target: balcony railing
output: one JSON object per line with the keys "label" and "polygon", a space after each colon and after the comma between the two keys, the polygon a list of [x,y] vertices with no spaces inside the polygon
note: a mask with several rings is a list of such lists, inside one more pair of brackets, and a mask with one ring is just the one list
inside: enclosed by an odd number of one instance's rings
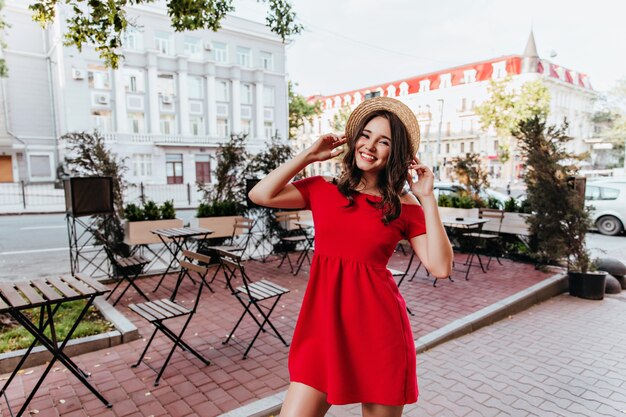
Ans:
{"label": "balcony railing", "polygon": [[226,139],[204,135],[200,136],[192,136],[157,134],[148,134],[108,133],[104,135],[105,143],[110,144],[120,143],[129,144],[149,144],[158,145],[195,146],[217,146],[225,141]]}

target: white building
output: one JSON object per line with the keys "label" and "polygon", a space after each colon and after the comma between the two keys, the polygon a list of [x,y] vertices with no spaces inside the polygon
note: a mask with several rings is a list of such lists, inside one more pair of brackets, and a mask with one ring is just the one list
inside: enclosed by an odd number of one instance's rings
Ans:
{"label": "white building", "polygon": [[[493,131],[485,132],[480,129],[479,117],[473,110],[488,97],[489,80],[512,76],[511,87],[518,88],[527,81],[541,79],[549,89],[551,97],[549,124],[559,124],[566,118],[569,124],[569,135],[575,139],[570,145],[570,150],[578,152],[588,151],[593,133],[592,116],[595,93],[586,74],[567,69],[539,57],[536,49],[534,37],[531,31],[524,54],[506,56],[446,69],[401,80],[386,82],[373,86],[326,96],[316,96],[309,98],[311,102],[322,100],[324,113],[311,124],[307,124],[300,135],[299,147],[307,146],[322,133],[332,131],[332,119],[342,106],[353,108],[366,98],[378,96],[394,97],[404,102],[416,113],[421,129],[420,159],[432,166],[436,160],[442,168],[441,179],[448,178],[451,173],[450,158],[468,153],[481,154],[494,182],[515,181],[521,177],[521,163],[514,139],[497,138]],[[309,167],[309,174],[337,175],[340,170],[340,160],[330,162],[318,163]],[[504,164],[500,162],[499,153],[509,148],[510,160]]]}
{"label": "white building", "polygon": [[261,148],[266,140],[277,132],[283,138],[287,138],[288,110],[285,70],[285,44],[263,24],[228,15],[218,33],[207,30],[177,33],[172,28],[162,2],[128,8],[128,21],[135,21],[139,27],[126,32],[123,53],[125,57],[116,71],[106,68],[93,47],[85,44],[82,53],[73,47],[64,46],[65,19],[72,11],[64,6],[58,9],[56,22],[44,31],[34,22],[25,2],[10,0],[2,10],[11,28],[6,29],[4,54],[10,75],[3,80],[0,99],[3,109],[0,119],[0,181],[52,182],[56,177],[56,169],[64,157],[58,139],[67,132],[100,130],[112,150],[129,163],[128,181],[161,184],[210,182],[216,147],[234,133],[249,133],[248,142],[252,153]]}

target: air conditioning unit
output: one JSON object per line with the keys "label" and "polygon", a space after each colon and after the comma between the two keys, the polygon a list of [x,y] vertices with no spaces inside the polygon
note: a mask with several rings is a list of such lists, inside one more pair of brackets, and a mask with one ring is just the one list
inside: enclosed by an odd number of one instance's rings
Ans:
{"label": "air conditioning unit", "polygon": [[98,95],[97,98],[97,103],[101,105],[109,105],[109,97],[106,95]]}
{"label": "air conditioning unit", "polygon": [[209,51],[209,52],[213,50],[211,42],[206,42],[205,41],[204,46],[205,51]]}
{"label": "air conditioning unit", "polygon": [[173,101],[173,97],[170,95],[162,95],[161,98],[162,103],[165,104],[171,104]]}
{"label": "air conditioning unit", "polygon": [[80,69],[74,68],[72,68],[72,78],[75,80],[83,80],[85,77],[85,71]]}
{"label": "air conditioning unit", "polygon": [[189,108],[189,112],[193,114],[202,114],[203,112],[203,103],[198,101],[191,101],[190,104]]}

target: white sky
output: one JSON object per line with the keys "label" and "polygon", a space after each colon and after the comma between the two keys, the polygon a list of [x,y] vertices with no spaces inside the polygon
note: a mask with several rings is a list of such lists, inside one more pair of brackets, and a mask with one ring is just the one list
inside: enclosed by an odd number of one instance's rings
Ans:
{"label": "white sky", "polygon": [[[522,54],[532,25],[540,57],[590,76],[592,85],[598,92],[610,89],[618,79],[626,77],[626,1],[621,0],[383,0],[290,0],[306,31],[287,46],[287,77],[298,84],[297,91],[308,96],[316,93],[333,94],[417,75],[428,72],[509,54]],[[264,19],[264,6],[253,0],[236,0],[237,15]],[[550,51],[556,51],[557,57],[550,58]]]}

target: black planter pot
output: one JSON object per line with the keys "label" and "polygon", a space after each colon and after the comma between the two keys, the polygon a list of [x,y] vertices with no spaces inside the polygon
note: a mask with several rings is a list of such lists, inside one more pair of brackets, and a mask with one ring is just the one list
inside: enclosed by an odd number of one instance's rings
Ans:
{"label": "black planter pot", "polygon": [[569,291],[570,295],[586,299],[595,300],[602,300],[604,296],[605,286],[606,272],[602,271],[584,273],[569,271],[568,273]]}

